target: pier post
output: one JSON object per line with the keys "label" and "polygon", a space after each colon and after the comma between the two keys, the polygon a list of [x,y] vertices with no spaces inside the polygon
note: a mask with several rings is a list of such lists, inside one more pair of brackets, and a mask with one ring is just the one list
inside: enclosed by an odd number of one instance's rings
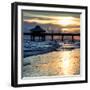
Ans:
{"label": "pier post", "polygon": [[72,43],[74,40],[74,36],[72,34]]}
{"label": "pier post", "polygon": [[30,35],[30,39],[32,42],[32,35]]}
{"label": "pier post", "polygon": [[33,41],[35,41],[35,36],[33,34]]}
{"label": "pier post", "polygon": [[46,39],[45,35],[43,37],[45,42],[45,37]]}
{"label": "pier post", "polygon": [[53,40],[53,34],[51,36],[52,38],[52,42]]}
{"label": "pier post", "polygon": [[61,41],[65,40],[64,39],[64,36],[62,34]]}
{"label": "pier post", "polygon": [[40,40],[40,35],[39,37],[39,42]]}

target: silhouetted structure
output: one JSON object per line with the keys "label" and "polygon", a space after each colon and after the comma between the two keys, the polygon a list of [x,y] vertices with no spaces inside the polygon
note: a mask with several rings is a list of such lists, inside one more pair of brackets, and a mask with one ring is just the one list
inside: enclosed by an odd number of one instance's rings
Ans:
{"label": "silhouetted structure", "polygon": [[61,41],[64,41],[64,36],[71,36],[72,37],[72,41],[74,41],[74,36],[79,36],[80,38],[80,33],[52,33],[54,32],[50,33],[46,33],[45,30],[44,30],[39,26],[37,25],[36,27],[30,30],[30,33],[24,33],[24,35],[30,35],[31,39],[31,41],[35,41],[36,39],[36,37],[38,37],[38,41],[45,41],[46,39],[45,40],[46,36],[50,36],[52,41],[54,40],[54,36],[60,36],[61,37]]}
{"label": "silhouetted structure", "polygon": [[35,39],[37,36],[39,41],[44,41],[45,39],[45,33],[44,35],[45,31],[46,30],[44,30],[39,26],[37,25],[36,27],[30,30],[31,41],[35,41]]}
{"label": "silhouetted structure", "polygon": [[[43,39],[44,41],[46,36],[51,36],[51,40],[54,40],[54,36],[61,36],[61,41],[64,41],[64,36],[71,36],[72,37],[72,41],[74,41],[74,36],[79,36],[80,38],[80,33],[75,33],[77,34],[73,33],[74,34],[70,33],[45,33],[34,35],[36,34],[28,33],[24,33],[24,35],[30,35],[31,36],[31,40],[35,41],[33,40],[35,40],[35,36],[42,37],[42,41]],[[68,38],[67,37],[67,39],[68,39]]]}

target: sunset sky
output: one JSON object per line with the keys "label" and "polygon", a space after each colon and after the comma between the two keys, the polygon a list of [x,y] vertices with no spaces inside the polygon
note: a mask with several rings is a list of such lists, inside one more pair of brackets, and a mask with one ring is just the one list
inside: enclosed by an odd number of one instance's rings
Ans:
{"label": "sunset sky", "polygon": [[[54,29],[55,30],[59,30],[59,29],[63,32],[80,32],[80,14],[78,13],[74,13],[60,12],[51,12],[37,11],[23,11],[22,14],[23,18],[23,22],[26,22],[31,24],[36,23],[38,24],[36,25],[39,25],[43,27],[42,25],[51,25],[50,27],[51,29],[50,30]],[[54,27],[52,28],[52,24]]]}

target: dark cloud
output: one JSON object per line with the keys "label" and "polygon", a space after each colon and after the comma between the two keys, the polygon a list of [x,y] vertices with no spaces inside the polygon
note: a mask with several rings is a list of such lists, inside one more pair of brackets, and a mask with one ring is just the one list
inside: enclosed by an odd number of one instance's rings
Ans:
{"label": "dark cloud", "polygon": [[35,16],[39,15],[42,16],[40,15],[45,16],[67,16],[65,17],[70,16],[78,18],[80,17],[80,13],[68,12],[63,12],[57,11],[59,12],[53,11],[40,11],[32,10],[34,11],[29,10],[25,10],[24,9],[23,14],[27,16],[30,15],[34,15]]}

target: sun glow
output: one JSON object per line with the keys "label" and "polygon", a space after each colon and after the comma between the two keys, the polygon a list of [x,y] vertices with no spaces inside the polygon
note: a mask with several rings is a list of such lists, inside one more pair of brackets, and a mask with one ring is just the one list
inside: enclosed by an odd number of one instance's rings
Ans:
{"label": "sun glow", "polygon": [[62,26],[66,26],[74,23],[74,18],[72,17],[62,17],[59,21],[58,19],[58,23],[62,25]]}

